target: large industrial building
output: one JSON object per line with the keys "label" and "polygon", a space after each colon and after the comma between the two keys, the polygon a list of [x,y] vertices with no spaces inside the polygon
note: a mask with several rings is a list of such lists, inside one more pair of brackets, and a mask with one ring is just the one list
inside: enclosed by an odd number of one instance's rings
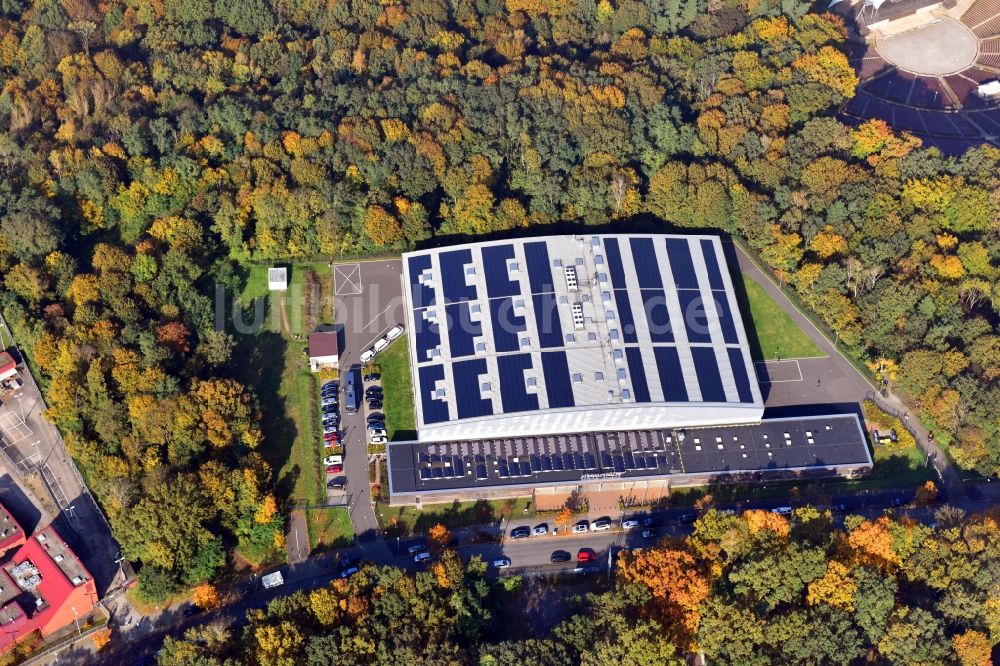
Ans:
{"label": "large industrial building", "polygon": [[778,474],[856,474],[872,467],[862,425],[855,415],[762,421],[764,404],[721,241],[712,235],[566,235],[479,243],[409,253],[403,257],[403,287],[418,440],[389,445],[390,494],[395,503],[616,489],[626,496],[680,484],[703,483],[721,476],[772,476]]}
{"label": "large industrial building", "polygon": [[645,429],[759,422],[763,407],[741,318],[718,238],[708,236],[594,235],[483,243],[412,253],[404,257],[410,353],[419,439],[425,441],[535,435],[556,432],[612,430],[624,427]]}

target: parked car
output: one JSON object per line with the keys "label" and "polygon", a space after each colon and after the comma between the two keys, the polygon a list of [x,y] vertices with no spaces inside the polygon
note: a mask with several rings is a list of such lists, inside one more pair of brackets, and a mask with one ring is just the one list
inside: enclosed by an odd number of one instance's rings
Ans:
{"label": "parked car", "polygon": [[596,553],[591,549],[587,548],[583,548],[578,551],[577,560],[579,563],[583,563],[594,562],[596,559]]}
{"label": "parked car", "polygon": [[516,539],[521,539],[529,537],[531,533],[530,528],[526,526],[521,526],[511,530],[510,534],[511,538]]}
{"label": "parked car", "polygon": [[324,434],[324,441],[331,442],[335,442],[339,441],[339,434],[335,432],[333,433]]}
{"label": "parked car", "polygon": [[382,409],[383,404],[381,400],[376,400],[368,402],[368,406],[370,410],[375,410]]}
{"label": "parked car", "polygon": [[771,508],[771,512],[776,514],[783,515],[789,515],[792,511],[792,507],[788,506],[784,506],[780,507]]}
{"label": "parked car", "polygon": [[657,525],[657,519],[652,516],[648,516],[642,519],[642,527],[651,527]]}
{"label": "parked car", "polygon": [[336,465],[330,465],[326,467],[326,473],[331,474],[338,474],[343,473],[343,465],[338,464]]}
{"label": "parked car", "polygon": [[681,515],[678,519],[680,523],[685,524],[689,524],[693,523],[697,520],[698,516],[696,513],[687,513]]}
{"label": "parked car", "polygon": [[343,489],[346,484],[346,480],[343,478],[336,478],[330,479],[327,483],[327,489]]}
{"label": "parked car", "polygon": [[533,536],[542,536],[548,534],[548,529],[547,524],[541,524],[534,527],[531,532]]}
{"label": "parked car", "polygon": [[365,393],[367,400],[374,396],[382,396],[383,394],[381,387],[375,386],[367,388]]}
{"label": "parked car", "polygon": [[324,397],[322,400],[322,405],[324,408],[331,407],[336,407],[338,404],[338,399],[335,397]]}
{"label": "parked car", "polygon": [[363,376],[363,381],[367,382],[376,381],[380,379],[380,373],[370,373]]}
{"label": "parked car", "polygon": [[192,603],[193,604],[187,604],[182,610],[182,615],[185,617],[190,617],[202,612],[202,609],[198,606]]}
{"label": "parked car", "polygon": [[505,569],[511,567],[511,561],[506,558],[501,558],[493,561],[493,567],[497,569]]}
{"label": "parked car", "polygon": [[379,437],[386,437],[388,432],[384,429],[378,429],[376,430],[370,430],[368,435],[372,438]]}
{"label": "parked car", "polygon": [[324,424],[323,429],[324,431],[324,435],[338,432],[336,424],[328,425]]}
{"label": "parked car", "polygon": [[421,552],[426,550],[426,545],[419,543],[412,545],[408,547],[407,551],[409,554],[413,554]]}
{"label": "parked car", "polygon": [[403,332],[405,328],[401,325],[396,325],[391,329],[387,332],[386,336],[385,336],[387,340],[392,341],[399,337]]}
{"label": "parked car", "polygon": [[340,455],[331,455],[324,458],[324,464],[326,465],[343,464],[343,457]]}
{"label": "parked car", "polygon": [[430,553],[426,552],[419,552],[414,557],[414,562],[420,564],[429,561],[431,557]]}
{"label": "parked car", "polygon": [[364,352],[360,355],[360,359],[361,363],[367,363],[371,361],[375,357],[376,353],[373,349],[369,349]]}
{"label": "parked car", "polygon": [[384,430],[385,426],[384,422],[378,421],[370,421],[367,425],[367,430]]}
{"label": "parked car", "polygon": [[387,437],[383,436],[375,436],[370,439],[370,444],[387,444]]}
{"label": "parked car", "polygon": [[650,539],[657,538],[658,534],[655,530],[647,529],[648,530],[643,530],[642,535],[643,538]]}
{"label": "parked car", "polygon": [[336,380],[332,380],[323,384],[322,389],[325,390],[336,390],[340,387]]}
{"label": "parked car", "polygon": [[381,352],[388,346],[390,341],[385,338],[381,338],[375,342],[372,349],[374,350],[376,354]]}
{"label": "parked car", "polygon": [[359,571],[359,566],[351,566],[346,568],[339,573],[339,578],[344,579],[348,578],[355,574]]}
{"label": "parked car", "polygon": [[572,533],[575,534],[587,533],[589,530],[589,525],[588,521],[580,521],[572,527]]}
{"label": "parked car", "polygon": [[600,518],[592,523],[590,527],[591,531],[605,531],[610,529],[612,525],[612,522],[610,518]]}
{"label": "parked car", "polygon": [[557,550],[552,553],[550,560],[553,563],[562,563],[571,561],[572,557],[570,552],[563,550]]}
{"label": "parked car", "polygon": [[623,530],[630,530],[639,527],[639,521],[634,519],[627,520],[623,520],[621,526]]}
{"label": "parked car", "polygon": [[367,422],[380,421],[384,422],[384,415],[380,412],[373,412],[368,415]]}

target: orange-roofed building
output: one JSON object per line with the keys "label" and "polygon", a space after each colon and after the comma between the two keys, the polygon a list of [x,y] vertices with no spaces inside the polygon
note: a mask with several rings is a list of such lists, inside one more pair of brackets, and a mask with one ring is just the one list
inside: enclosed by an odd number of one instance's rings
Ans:
{"label": "orange-roofed building", "polygon": [[13,357],[8,352],[4,351],[0,353],[0,381],[7,379],[16,375],[17,373],[16,367],[17,365]]}
{"label": "orange-roofed building", "polygon": [[5,560],[0,566],[0,652],[6,651],[36,631],[43,637],[86,617],[99,599],[93,579],[80,560],[50,525],[40,530],[24,541],[12,554],[5,555]]}

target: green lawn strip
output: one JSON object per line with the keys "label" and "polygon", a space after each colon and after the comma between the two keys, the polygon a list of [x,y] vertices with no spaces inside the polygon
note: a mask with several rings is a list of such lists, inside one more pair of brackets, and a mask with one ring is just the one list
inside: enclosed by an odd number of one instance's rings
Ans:
{"label": "green lawn strip", "polygon": [[536,514],[530,497],[510,500],[483,500],[433,505],[425,505],[420,509],[410,506],[400,506],[394,507],[379,503],[376,507],[376,514],[382,529],[388,531],[390,536],[425,533],[435,524],[440,523],[451,529],[482,525],[496,524],[508,514],[511,518],[533,518]]}
{"label": "green lawn strip", "polygon": [[245,304],[249,304],[253,299],[258,298],[267,297],[269,293],[268,288],[268,266],[260,265],[249,265],[247,268],[249,272],[245,286],[240,296],[240,300]]}
{"label": "green lawn strip", "polygon": [[339,508],[321,508],[309,509],[305,511],[311,553],[333,549],[349,547],[353,543],[354,531],[347,509]]}
{"label": "green lawn strip", "polygon": [[824,355],[822,351],[760,285],[744,273],[743,280],[749,304],[752,322],[745,322],[745,325],[752,325],[755,329],[761,352],[765,360],[780,358],[786,359],[815,357]]}
{"label": "green lawn strip", "polygon": [[318,397],[317,382],[303,360],[302,351],[304,344],[290,341],[286,354],[286,368],[283,374],[279,394],[285,403],[287,413],[294,422],[294,436],[288,456],[279,470],[278,477],[293,480],[289,495],[293,502],[320,503],[325,500],[325,489],[321,466],[321,438],[319,426]]}
{"label": "green lawn strip", "polygon": [[376,361],[380,369],[384,398],[382,410],[386,417],[387,436],[390,441],[402,441],[416,439],[416,432],[413,397],[407,339],[405,335],[396,340],[380,354]]}

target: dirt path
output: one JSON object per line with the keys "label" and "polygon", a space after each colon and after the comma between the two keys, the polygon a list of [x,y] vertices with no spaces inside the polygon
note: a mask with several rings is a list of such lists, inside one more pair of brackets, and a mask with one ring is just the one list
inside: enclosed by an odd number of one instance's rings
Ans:
{"label": "dirt path", "polygon": [[282,291],[279,296],[278,309],[279,311],[281,327],[282,331],[286,337],[291,337],[291,334],[289,322],[287,314],[286,299],[286,292]]}

